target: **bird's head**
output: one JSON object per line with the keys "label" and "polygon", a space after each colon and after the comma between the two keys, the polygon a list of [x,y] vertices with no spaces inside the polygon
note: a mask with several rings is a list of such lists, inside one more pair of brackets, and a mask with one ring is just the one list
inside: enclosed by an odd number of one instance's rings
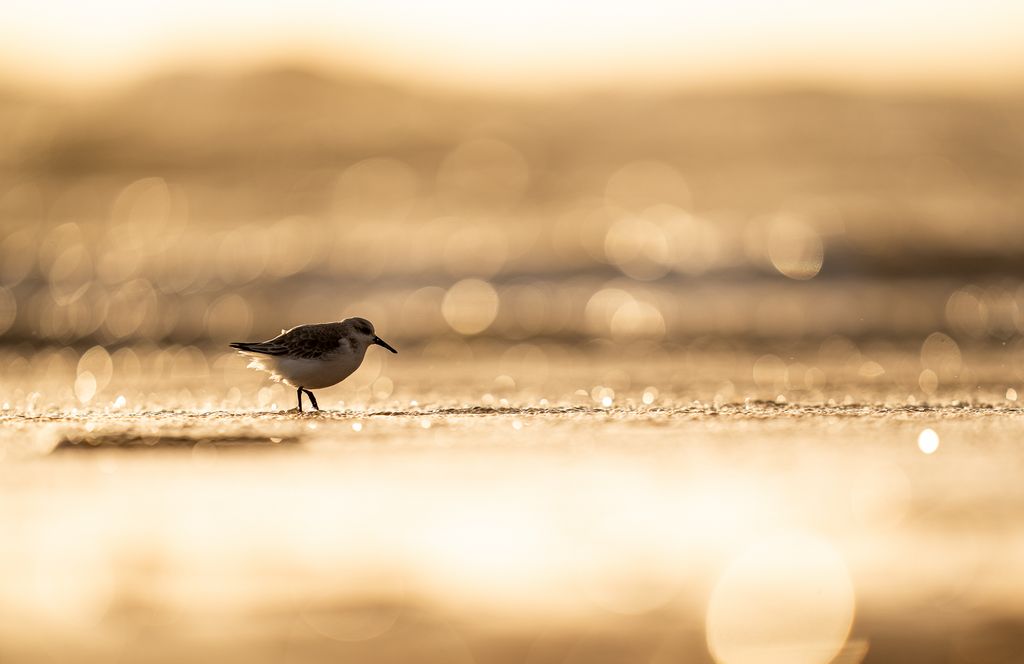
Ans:
{"label": "bird's head", "polygon": [[373,325],[367,319],[355,317],[344,320],[342,323],[350,334],[363,349],[371,345],[378,345],[383,347],[392,352],[397,354],[397,350],[376,335]]}

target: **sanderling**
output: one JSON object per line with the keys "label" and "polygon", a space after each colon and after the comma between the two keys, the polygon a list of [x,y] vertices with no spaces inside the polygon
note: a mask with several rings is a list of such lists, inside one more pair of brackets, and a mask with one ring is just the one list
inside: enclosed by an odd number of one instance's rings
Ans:
{"label": "sanderling", "polygon": [[341,382],[359,367],[369,346],[374,344],[382,346],[393,353],[399,352],[377,336],[371,323],[364,318],[350,318],[340,322],[297,326],[268,341],[258,342],[234,342],[229,345],[252,358],[249,367],[269,372],[272,378],[297,389],[298,409],[302,413],[302,393],[307,394],[314,409],[320,410],[311,389],[325,388]]}

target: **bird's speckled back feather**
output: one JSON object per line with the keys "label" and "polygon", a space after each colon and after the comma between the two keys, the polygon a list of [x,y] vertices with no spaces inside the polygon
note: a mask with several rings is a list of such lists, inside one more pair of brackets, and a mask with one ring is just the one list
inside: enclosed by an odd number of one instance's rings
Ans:
{"label": "bird's speckled back feather", "polygon": [[341,322],[301,325],[293,328],[270,340],[261,342],[232,342],[230,346],[244,352],[276,356],[288,356],[293,358],[319,360],[328,358],[337,352],[343,342],[351,350],[355,349],[356,341],[349,326]]}

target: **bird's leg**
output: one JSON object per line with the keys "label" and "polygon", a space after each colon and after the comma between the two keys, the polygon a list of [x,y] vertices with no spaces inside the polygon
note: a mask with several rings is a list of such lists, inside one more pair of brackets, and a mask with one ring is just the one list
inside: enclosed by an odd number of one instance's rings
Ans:
{"label": "bird's leg", "polygon": [[303,412],[302,403],[302,396],[303,388],[299,387],[297,388],[298,408],[298,412]]}
{"label": "bird's leg", "polygon": [[318,411],[320,410],[316,399],[312,392],[307,389],[303,389],[308,396],[314,409]]}

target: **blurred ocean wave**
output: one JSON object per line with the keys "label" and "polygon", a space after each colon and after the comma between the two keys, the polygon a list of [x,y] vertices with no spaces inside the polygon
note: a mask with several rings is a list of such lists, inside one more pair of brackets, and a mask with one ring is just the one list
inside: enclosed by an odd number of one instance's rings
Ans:
{"label": "blurred ocean wave", "polygon": [[7,90],[0,103],[0,330],[8,341],[192,343],[275,333],[283,326],[359,313],[404,341],[461,336],[693,340],[704,335],[751,338],[924,336],[938,330],[969,340],[1005,341],[1024,331],[1024,291],[1018,267],[1023,257],[1024,97],[955,98],[776,92],[501,97],[400,87],[372,79],[283,68],[232,76],[181,74],[152,79],[101,97],[58,99]]}

